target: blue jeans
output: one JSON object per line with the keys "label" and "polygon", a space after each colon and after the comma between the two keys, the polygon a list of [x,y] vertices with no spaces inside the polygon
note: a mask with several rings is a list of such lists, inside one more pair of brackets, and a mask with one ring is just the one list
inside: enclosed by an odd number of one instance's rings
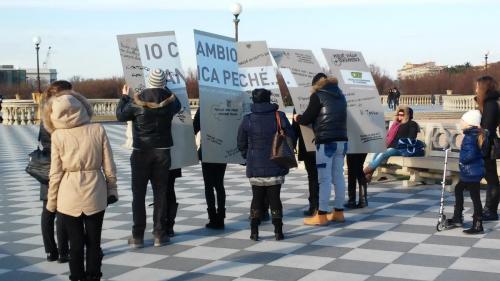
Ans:
{"label": "blue jeans", "polygon": [[316,144],[316,163],[318,171],[319,191],[319,211],[329,211],[329,202],[331,194],[332,183],[333,183],[335,190],[334,208],[339,209],[343,209],[343,205],[345,200],[345,190],[344,167],[344,159],[347,149],[347,142],[342,141],[323,144]]}
{"label": "blue jeans", "polygon": [[401,156],[401,154],[398,149],[392,148],[386,148],[388,149],[384,152],[375,154],[372,160],[368,166],[370,168],[374,170],[379,166],[385,161],[392,156]]}

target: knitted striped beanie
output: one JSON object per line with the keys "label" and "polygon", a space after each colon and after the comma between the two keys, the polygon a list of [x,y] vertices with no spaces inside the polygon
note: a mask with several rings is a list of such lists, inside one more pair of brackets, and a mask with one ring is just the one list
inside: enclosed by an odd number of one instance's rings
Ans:
{"label": "knitted striped beanie", "polygon": [[149,74],[148,80],[149,88],[164,88],[164,87],[166,83],[166,76],[164,71],[160,69],[154,69],[150,71]]}

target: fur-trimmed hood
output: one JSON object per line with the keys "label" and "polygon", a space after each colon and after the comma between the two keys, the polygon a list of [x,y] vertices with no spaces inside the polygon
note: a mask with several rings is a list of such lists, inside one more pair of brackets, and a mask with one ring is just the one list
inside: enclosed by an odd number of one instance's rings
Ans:
{"label": "fur-trimmed hood", "polygon": [[84,125],[90,123],[93,113],[92,107],[85,97],[78,93],[72,90],[65,90],[67,91],[62,91],[49,98],[44,107],[43,116],[43,122],[44,126],[49,133],[53,132],[57,129],[68,129]]}
{"label": "fur-trimmed hood", "polygon": [[404,124],[408,122],[413,119],[413,110],[409,107],[405,105],[402,105],[398,106],[395,112],[395,120],[397,120],[397,116],[398,112],[402,111],[404,112],[404,116],[401,122],[401,124]]}
{"label": "fur-trimmed hood", "polygon": [[[165,107],[174,101],[175,101],[176,97],[174,93],[169,90],[161,88],[148,88],[139,93],[134,94],[133,99],[133,103],[144,108],[154,109],[161,108]],[[162,101],[161,96],[169,96]],[[153,101],[145,101],[147,100],[155,100]]]}

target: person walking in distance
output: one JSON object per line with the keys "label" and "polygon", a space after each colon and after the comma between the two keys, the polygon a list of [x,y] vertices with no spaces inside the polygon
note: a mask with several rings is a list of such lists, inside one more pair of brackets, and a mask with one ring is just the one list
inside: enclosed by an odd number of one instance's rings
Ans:
{"label": "person walking in distance", "polygon": [[154,199],[153,226],[154,246],[159,247],[169,241],[166,224],[167,204],[167,193],[169,173],[171,162],[170,149],[173,145],[171,130],[172,119],[181,109],[181,105],[177,98],[166,86],[166,73],[160,69],[154,69],[149,72],[148,87],[130,98],[128,94],[130,90],[126,84],[123,88],[122,96],[117,107],[116,115],[119,122],[132,121],[133,145],[133,151],[131,156],[132,188],[133,199],[132,204],[133,220],[132,237],[127,241],[131,247],[144,247],[144,234],[146,226],[146,218],[145,199],[148,181],[151,181]]}
{"label": "person walking in distance", "polygon": [[50,98],[45,106],[43,118],[44,126],[51,135],[51,164],[49,176],[49,186],[46,209],[50,212],[58,212],[70,242],[69,279],[75,281],[96,281],[101,279],[101,236],[104,214],[108,204],[118,201],[116,169],[109,140],[102,125],[98,123],[90,123],[92,115],[92,107],[84,97],[73,91],[61,91]]}
{"label": "person walking in distance", "polygon": [[[327,225],[329,221],[344,222],[344,218],[345,184],[343,171],[344,159],[347,149],[347,103],[344,95],[338,85],[338,80],[333,77],[320,79],[315,85],[313,89],[308,106],[303,115],[297,115],[294,117],[295,121],[302,125],[306,125],[313,124],[313,129],[315,134],[316,150],[316,163],[318,171],[319,189],[319,209],[313,217],[303,219],[305,225]],[[328,214],[332,183],[334,184],[335,188],[334,210]]]}
{"label": "person walking in distance", "polygon": [[488,147],[485,149],[489,152],[484,156],[485,177],[487,185],[486,199],[483,212],[483,220],[487,221],[498,220],[498,214],[497,212],[500,199],[499,180],[497,170],[497,165],[495,157],[492,153],[493,143],[494,140],[497,136],[497,128],[499,124],[499,120],[500,112],[498,102],[500,95],[497,82],[492,76],[484,76],[476,79],[476,100],[480,111],[482,115],[481,120],[481,128],[488,131]]}

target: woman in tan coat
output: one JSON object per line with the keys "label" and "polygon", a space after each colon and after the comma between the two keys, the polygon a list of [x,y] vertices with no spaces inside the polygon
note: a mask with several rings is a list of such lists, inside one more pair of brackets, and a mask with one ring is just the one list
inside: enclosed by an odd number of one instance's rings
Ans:
{"label": "woman in tan coat", "polygon": [[[100,245],[102,226],[105,209],[109,203],[117,202],[116,170],[109,141],[103,127],[99,124],[90,124],[92,113],[91,106],[84,97],[73,91],[61,91],[47,101],[44,111],[43,122],[52,139],[50,179],[49,184],[47,210],[59,213],[70,240],[70,280],[99,280],[102,275],[101,270]],[[84,263],[84,246],[86,246],[86,271]]]}

